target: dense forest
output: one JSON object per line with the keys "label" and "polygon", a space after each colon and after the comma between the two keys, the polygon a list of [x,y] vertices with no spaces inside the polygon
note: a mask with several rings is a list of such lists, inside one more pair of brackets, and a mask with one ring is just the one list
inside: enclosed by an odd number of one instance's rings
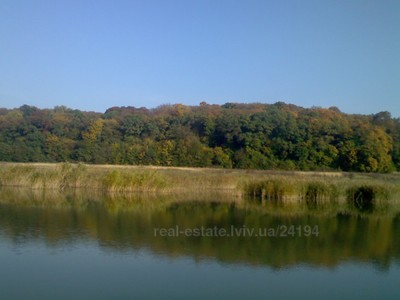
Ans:
{"label": "dense forest", "polygon": [[181,104],[163,105],[153,109],[129,107],[112,107],[104,113],[86,112],[58,106],[53,109],[40,109],[32,106],[24,105],[15,109],[0,109],[0,161],[21,162],[80,162],[100,164],[120,164],[207,167],[297,170],[334,170],[372,172],[388,172],[400,170],[400,119],[391,117],[390,112],[381,112],[371,115],[352,115],[343,113],[336,107],[325,109],[316,107],[308,109],[280,102],[273,104],[249,104],[227,103],[223,105],[211,105],[203,102],[198,106],[186,106]]}

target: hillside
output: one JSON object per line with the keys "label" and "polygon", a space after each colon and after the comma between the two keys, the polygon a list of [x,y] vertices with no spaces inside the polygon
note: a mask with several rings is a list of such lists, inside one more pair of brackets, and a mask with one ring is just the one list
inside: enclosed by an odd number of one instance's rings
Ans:
{"label": "hillside", "polygon": [[41,109],[25,105],[15,109],[0,109],[0,161],[21,162],[81,162],[97,164],[120,164],[257,169],[306,170],[332,170],[374,172],[388,172],[400,170],[400,120],[391,117],[390,113],[382,112],[372,115],[352,115],[343,113],[334,107],[328,109],[318,108],[308,109],[280,102],[273,104],[247,104],[227,103],[223,105],[212,105],[202,102],[199,106],[165,105],[153,109],[129,107],[112,107],[104,113],[86,112],[60,106],[53,109]]}

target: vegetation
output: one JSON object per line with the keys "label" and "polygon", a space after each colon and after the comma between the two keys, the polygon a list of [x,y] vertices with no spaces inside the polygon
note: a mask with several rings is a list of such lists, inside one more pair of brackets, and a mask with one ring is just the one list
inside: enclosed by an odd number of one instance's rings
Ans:
{"label": "vegetation", "polygon": [[[112,107],[104,113],[85,112],[69,109],[63,106],[52,109],[41,109],[25,105],[15,109],[0,109],[0,161],[17,162],[78,162],[96,164],[114,164],[170,166],[206,167],[286,170],[331,170],[373,172],[388,172],[400,170],[400,120],[391,117],[390,113],[382,112],[372,115],[350,115],[342,113],[335,107],[327,109],[317,108],[307,109],[281,102],[273,104],[241,104],[227,103],[223,105],[212,105],[202,102],[199,106],[165,105],[152,109],[128,107]],[[113,185],[111,177],[109,184]]]}
{"label": "vegetation", "polygon": [[240,180],[240,172],[237,172],[224,175],[224,170],[219,169],[213,170],[189,168],[174,168],[126,166],[95,165],[73,164],[68,163],[56,164],[34,163],[0,163],[0,167],[2,171],[0,174],[0,186],[30,187],[36,189],[48,189],[63,190],[69,188],[97,189],[113,192],[154,191],[191,191],[228,190],[235,191],[237,185]]}
{"label": "vegetation", "polygon": [[221,169],[199,168],[165,167],[93,165],[63,163],[59,164],[29,163],[0,163],[0,186],[8,186],[29,187],[35,189],[58,190],[75,189],[79,188],[112,192],[132,192],[136,191],[155,192],[177,192],[185,194],[197,193],[207,194],[224,191],[232,196],[243,196],[262,201],[268,201],[281,202],[293,200],[301,200],[310,206],[340,200],[346,200],[358,208],[366,202],[386,201],[400,195],[400,174],[347,173],[339,172],[301,172]]}
{"label": "vegetation", "polygon": [[383,200],[387,200],[389,197],[389,192],[385,187],[374,184],[375,185],[363,185],[356,187],[352,187],[347,190],[347,197],[349,204],[362,211],[373,211],[377,199]]}
{"label": "vegetation", "polygon": [[244,185],[244,193],[248,195],[253,196],[254,198],[258,197],[263,200],[264,199],[271,201],[280,201],[284,200],[287,195],[293,192],[293,187],[285,180],[273,179],[269,179],[264,181],[250,181]]}

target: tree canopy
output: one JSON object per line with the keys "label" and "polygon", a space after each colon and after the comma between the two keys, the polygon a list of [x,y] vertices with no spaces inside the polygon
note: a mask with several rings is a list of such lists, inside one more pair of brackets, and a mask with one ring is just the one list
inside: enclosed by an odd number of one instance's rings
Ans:
{"label": "tree canopy", "polygon": [[198,106],[186,106],[181,104],[163,105],[153,109],[129,107],[111,107],[104,113],[87,112],[70,109],[64,106],[58,106],[52,109],[40,109],[32,106],[24,105],[15,109],[0,109],[0,160],[18,162],[73,162],[148,165],[268,169],[301,170],[332,170],[374,172],[388,172],[400,170],[400,119],[392,118],[389,112],[381,112],[371,115],[352,115],[343,113],[336,107],[325,109],[317,107],[305,108],[281,102],[273,104],[251,104],[229,103],[222,105],[210,105],[203,102]]}

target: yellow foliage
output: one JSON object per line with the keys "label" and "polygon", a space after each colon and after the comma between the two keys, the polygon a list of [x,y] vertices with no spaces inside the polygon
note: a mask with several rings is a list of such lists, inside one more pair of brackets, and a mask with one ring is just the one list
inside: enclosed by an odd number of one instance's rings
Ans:
{"label": "yellow foliage", "polygon": [[82,136],[85,141],[90,142],[95,142],[100,136],[102,132],[103,126],[103,122],[105,122],[101,119],[97,119],[91,123],[88,130],[82,133]]}

